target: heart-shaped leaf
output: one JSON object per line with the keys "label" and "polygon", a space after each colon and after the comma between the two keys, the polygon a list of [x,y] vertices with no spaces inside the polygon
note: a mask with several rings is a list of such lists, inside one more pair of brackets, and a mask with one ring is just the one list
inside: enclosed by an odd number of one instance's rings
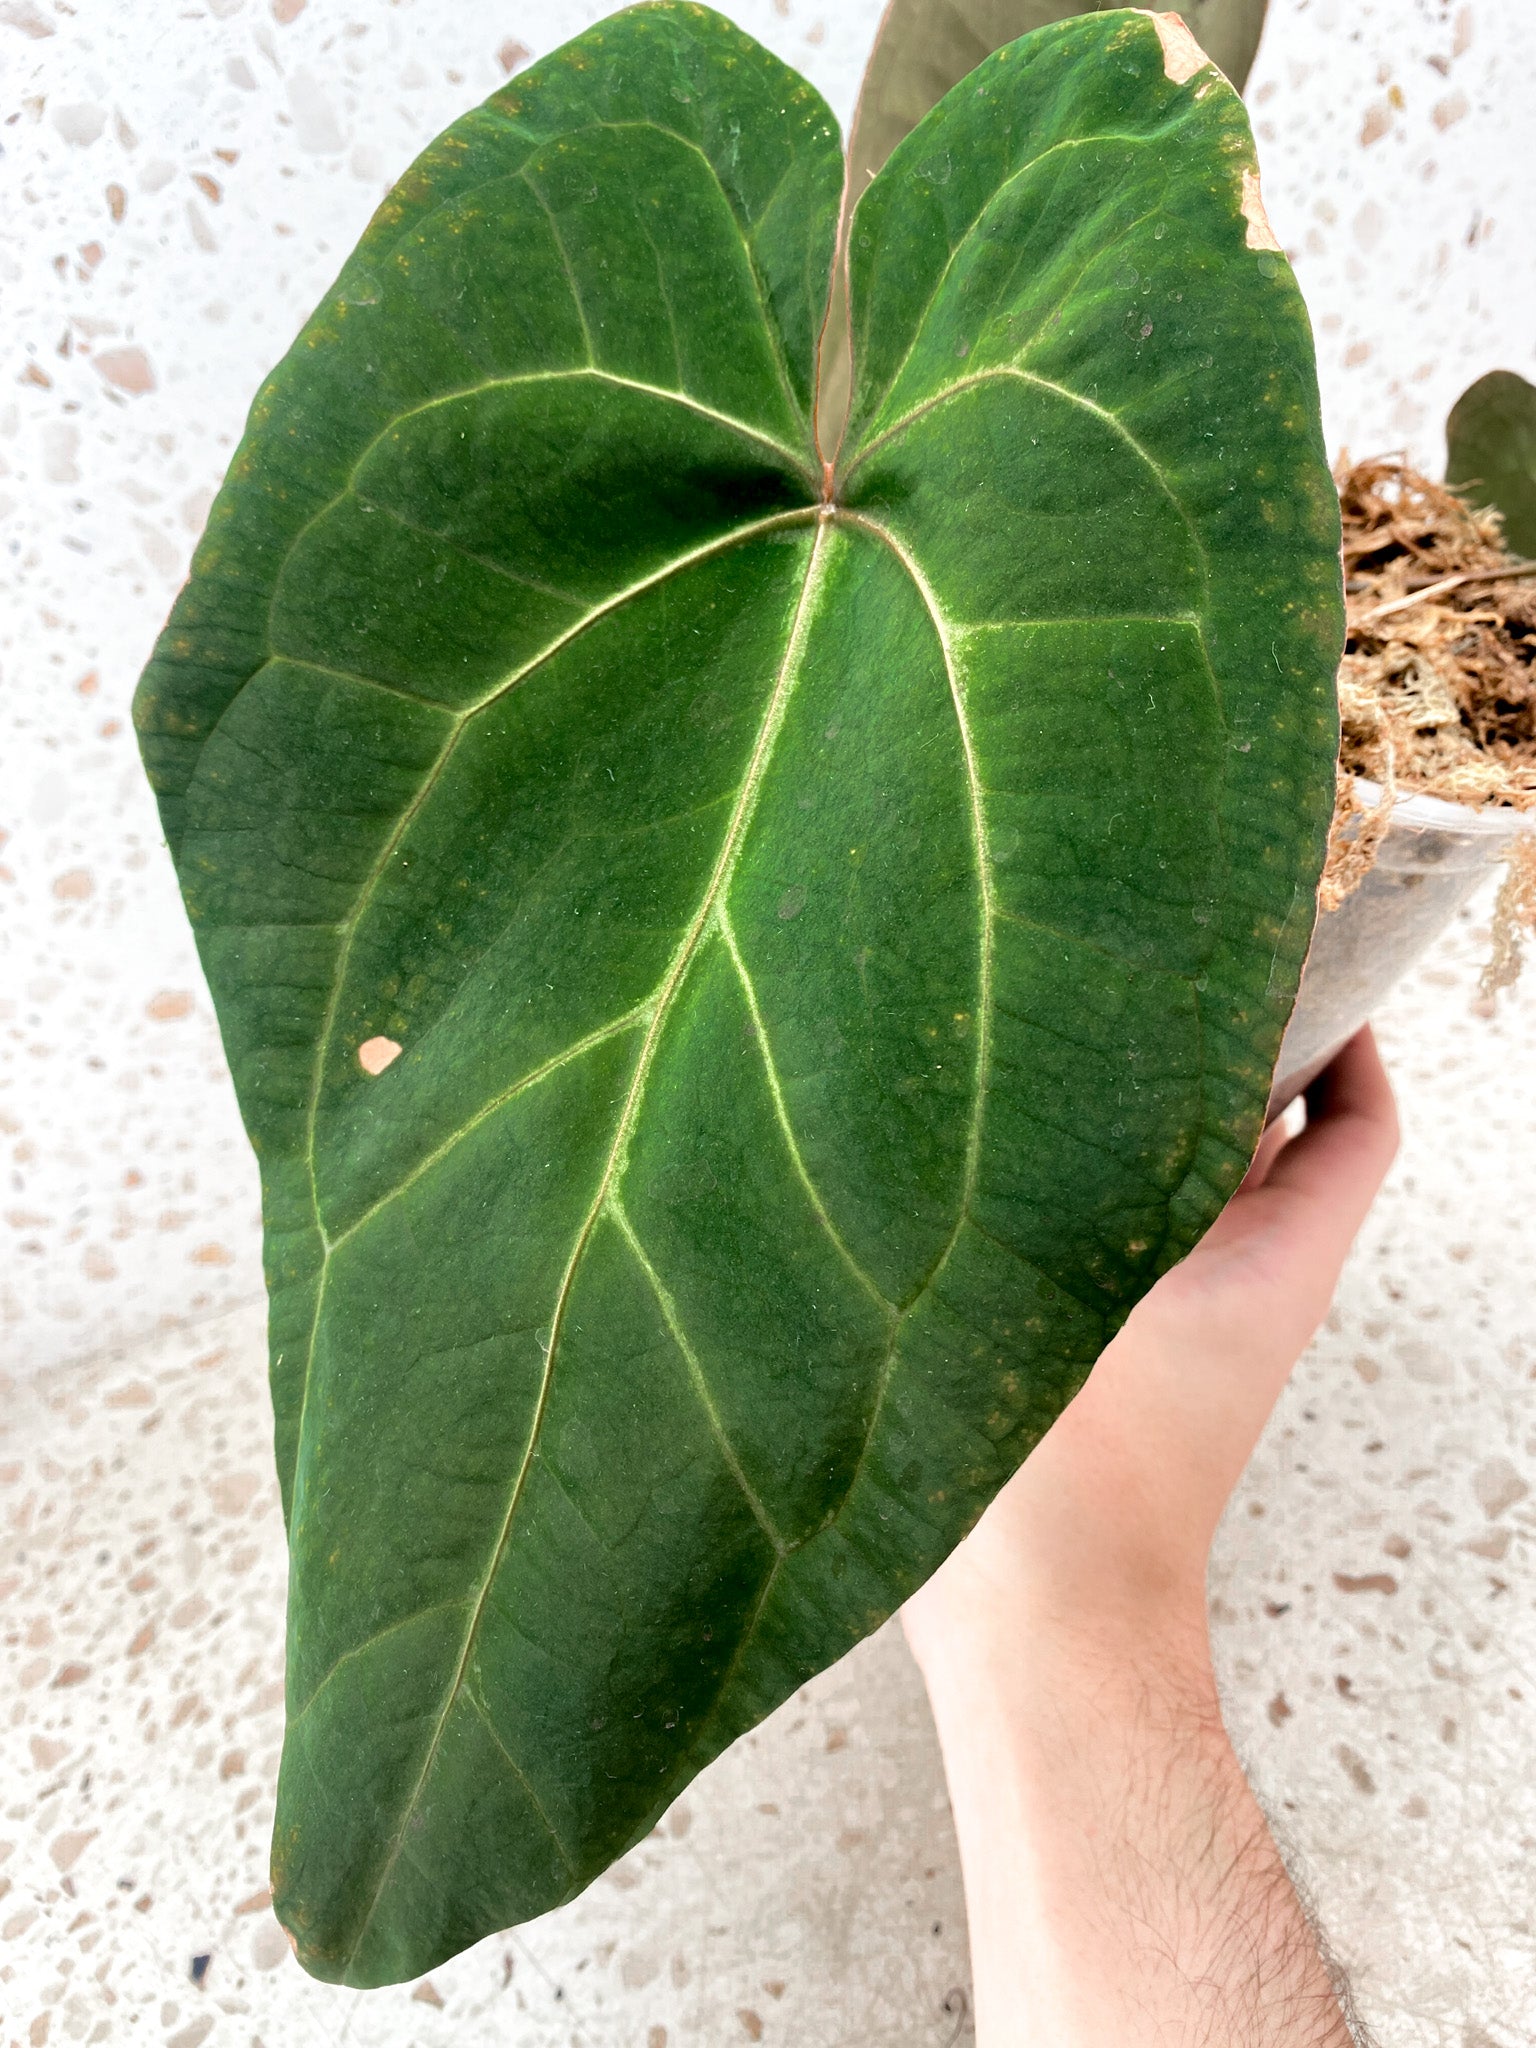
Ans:
{"label": "heart-shaped leaf", "polygon": [[277,1441],[290,1527],[289,1715],[274,1850],[275,1902],[310,1970],[363,1985],[404,1977],[577,1891],[648,1828],[701,1764],[879,1622],[937,1565],[1047,1426],[1148,1283],[1196,1241],[1246,1166],[1307,939],[1331,798],[1339,545],[1304,310],[1264,224],[1241,104],[1147,15],[1109,14],[1048,29],[995,55],[906,138],[852,217],[856,383],[842,467],[826,487],[810,422],[841,177],[836,130],[816,93],[717,15],[674,3],[621,14],[539,64],[449,131],[405,177],[258,402],[136,711],[265,1185]]}
{"label": "heart-shaped leaf", "polygon": [[1495,507],[1502,515],[1504,536],[1510,548],[1525,556],[1536,556],[1536,387],[1516,372],[1499,370],[1477,379],[1458,399],[1447,420],[1447,481],[1474,505]]}

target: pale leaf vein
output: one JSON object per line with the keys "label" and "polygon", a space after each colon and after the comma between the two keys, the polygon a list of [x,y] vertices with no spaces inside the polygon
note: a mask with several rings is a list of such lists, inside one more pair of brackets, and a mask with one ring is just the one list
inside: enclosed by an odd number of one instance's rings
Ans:
{"label": "pale leaf vein", "polygon": [[472,1688],[466,1688],[466,1696],[499,1753],[526,1796],[556,1851],[572,1878],[579,1877],[578,1866],[524,1770],[507,1748],[484,1703]]}
{"label": "pale leaf vein", "polygon": [[808,1170],[789,1114],[766,1026],[755,989],[726,906],[722,900],[718,913],[719,929],[736,972],[748,1008],[774,1110],[792,1167],[825,1232],[854,1279],[883,1309],[894,1313],[894,1307],[854,1256],[833,1221],[822,1196]]}
{"label": "pale leaf vein", "polygon": [[606,1211],[646,1277],[670,1334],[685,1363],[691,1383],[706,1414],[722,1456],[750,1510],[780,1558],[787,1554],[790,1545],[769,1515],[759,1493],[750,1482],[728,1434],[702,1364],[684,1329],[677,1306],[641,1243],[619,1198],[610,1194]]}
{"label": "pale leaf vein", "polygon": [[449,1715],[464,1681],[492,1587],[508,1546],[524,1488],[538,1450],[572,1285],[593,1230],[624,1170],[628,1144],[643,1098],[648,1073],[672,1003],[733,870],[791,695],[812,608],[826,536],[826,522],[819,522],[781,664],[773,685],[741,789],[700,906],[657,991],[647,1032],[592,1201],[575,1240],[558,1287],[549,1326],[548,1346],[525,1451],[511,1486],[506,1510],[475,1598],[461,1653],[444,1695],[417,1779],[393,1832],[370,1902],[353,1945],[354,1955],[363,1942],[402,1853],[412,1818],[433,1771]]}
{"label": "pale leaf vein", "polygon": [[949,251],[945,262],[914,321],[911,338],[901,360],[881,391],[881,404],[890,398],[921,338],[929,316],[959,255],[991,211],[1012,187],[1064,151],[1113,143],[1136,145],[1159,139],[1151,135],[1135,136],[1106,131],[1095,135],[1066,137],[1017,167],[994,187]]}

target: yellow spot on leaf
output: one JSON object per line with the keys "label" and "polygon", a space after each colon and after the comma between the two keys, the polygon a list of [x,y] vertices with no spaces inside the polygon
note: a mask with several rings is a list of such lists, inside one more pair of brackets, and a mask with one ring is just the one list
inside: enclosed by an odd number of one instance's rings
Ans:
{"label": "yellow spot on leaf", "polygon": [[1179,15],[1169,12],[1153,14],[1152,20],[1162,45],[1165,75],[1175,84],[1182,84],[1211,61]]}
{"label": "yellow spot on leaf", "polygon": [[400,1055],[402,1048],[398,1042],[382,1035],[371,1038],[358,1047],[358,1060],[365,1072],[372,1076],[380,1074]]}
{"label": "yellow spot on leaf", "polygon": [[1242,190],[1241,211],[1247,223],[1246,244],[1249,249],[1281,252],[1281,245],[1274,234],[1264,207],[1261,193],[1259,173],[1255,169],[1245,168],[1242,175]]}

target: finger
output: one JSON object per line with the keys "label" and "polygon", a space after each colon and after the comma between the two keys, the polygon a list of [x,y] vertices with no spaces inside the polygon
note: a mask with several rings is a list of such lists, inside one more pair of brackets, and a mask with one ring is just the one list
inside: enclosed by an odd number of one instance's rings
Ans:
{"label": "finger", "polygon": [[1239,1194],[1253,1191],[1264,1184],[1277,1156],[1293,1138],[1289,1112],[1283,1112],[1265,1129],[1249,1167],[1238,1189]]}
{"label": "finger", "polygon": [[1357,1111],[1373,1118],[1395,1118],[1395,1104],[1392,1088],[1368,1023],[1357,1032],[1306,1090],[1309,1120],[1316,1121],[1335,1110]]}
{"label": "finger", "polygon": [[1398,1148],[1398,1126],[1393,1092],[1368,1026],[1353,1038],[1308,1093],[1309,1123],[1301,1135],[1279,1153],[1267,1177],[1265,1190],[1293,1195],[1326,1217],[1333,1229],[1347,1229],[1352,1237],[1369,1207]]}

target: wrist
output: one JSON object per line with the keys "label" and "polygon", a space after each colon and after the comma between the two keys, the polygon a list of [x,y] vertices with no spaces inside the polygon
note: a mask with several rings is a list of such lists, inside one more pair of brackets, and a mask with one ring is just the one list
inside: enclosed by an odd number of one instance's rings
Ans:
{"label": "wrist", "polygon": [[1093,1727],[1113,1748],[1160,1728],[1227,1744],[1211,1659],[1203,1596],[1197,1604],[1180,1592],[1130,1609],[1117,1592],[1102,1604],[1065,1611],[1056,1599],[1021,1601],[1005,1610],[950,1600],[930,1612],[913,1600],[903,1618],[909,1643],[924,1679],[941,1742],[985,1761],[979,1776],[999,1767],[1016,1773],[1030,1769],[1037,1756],[1051,1757],[1069,1729]]}
{"label": "wrist", "polygon": [[1091,2048],[1126,2039],[1241,2039],[1280,2048],[1347,2048],[1348,2039],[1329,1974],[1223,1726],[1203,1624],[1185,1608],[1061,1628],[1021,1613],[1012,1632],[914,1630],[943,1752],[968,1899],[979,2048]]}
{"label": "wrist", "polygon": [[1214,1708],[1216,1695],[1210,1657],[1203,1553],[1193,1552],[1176,1565],[1106,1554],[1103,1543],[1087,1539],[1061,1558],[1037,1543],[1021,1542],[1018,1531],[984,1521],[931,1581],[908,1602],[903,1617],[907,1638],[939,1715],[953,1698],[968,1715],[990,1700],[1011,1715],[1042,1687],[1114,1700],[1121,1695],[1167,1694],[1192,1708]]}

